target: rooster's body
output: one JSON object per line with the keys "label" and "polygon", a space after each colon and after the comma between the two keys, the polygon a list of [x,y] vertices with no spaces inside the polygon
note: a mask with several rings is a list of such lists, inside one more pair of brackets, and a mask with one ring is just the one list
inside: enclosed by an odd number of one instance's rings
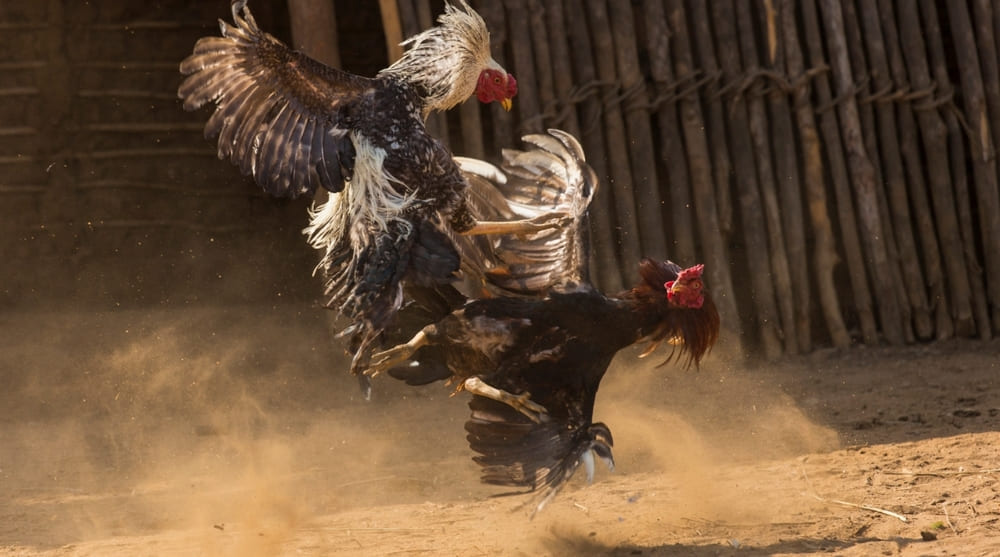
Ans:
{"label": "rooster's body", "polygon": [[[486,172],[479,166],[479,177],[490,178],[509,201],[531,191],[562,191],[562,196],[544,195],[544,199],[560,199],[577,222],[559,231],[546,231],[519,239],[505,238],[476,256],[462,254],[465,261],[487,261],[481,280],[487,294],[467,302],[420,330],[408,341],[374,356],[370,374],[384,371],[413,385],[448,379],[471,393],[472,416],[466,425],[471,448],[480,455],[474,459],[484,467],[484,482],[545,491],[540,508],[583,462],[591,477],[594,454],[613,464],[609,427],[593,421],[594,402],[601,381],[617,351],[644,340],[650,342],[650,352],[665,339],[674,342],[679,355],[697,364],[718,338],[719,317],[714,305],[703,289],[700,265],[685,270],[673,263],[642,260],[639,271],[642,281],[635,287],[612,297],[602,293],[587,282],[584,233],[586,208],[597,184],[574,138],[551,129],[548,136],[527,136],[535,150],[505,153],[504,171]],[[527,205],[546,206],[539,198]]]}
{"label": "rooster's body", "polygon": [[213,102],[216,107],[205,128],[206,137],[217,138],[219,158],[228,158],[275,196],[313,195],[320,187],[332,193],[328,201],[314,209],[306,232],[312,245],[324,254],[319,266],[326,278],[327,305],[351,319],[355,354],[352,371],[363,368],[371,346],[402,304],[402,281],[407,280],[420,284],[440,284],[452,280],[461,263],[450,235],[477,233],[480,225],[464,204],[467,185],[449,150],[426,132],[424,121],[432,111],[448,110],[474,93],[483,102],[498,100],[508,109],[517,83],[490,55],[489,35],[483,20],[462,0],[458,6],[447,5],[438,25],[406,41],[410,47],[401,59],[371,79],[336,70],[291,49],[258,27],[244,0],[236,0],[232,7],[234,26],[220,21],[222,36],[199,39],[193,54],[181,63],[181,72],[188,76],[177,91],[189,111]]}

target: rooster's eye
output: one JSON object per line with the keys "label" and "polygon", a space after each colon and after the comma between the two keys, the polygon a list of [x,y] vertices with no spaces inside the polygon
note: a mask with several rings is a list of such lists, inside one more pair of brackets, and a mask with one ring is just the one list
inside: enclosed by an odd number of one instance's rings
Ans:
{"label": "rooster's eye", "polygon": [[697,281],[693,281],[691,287],[695,290],[699,290],[702,288],[703,284],[700,280],[695,280]]}
{"label": "rooster's eye", "polygon": [[494,83],[498,85],[501,83],[501,79],[498,77],[494,77]]}

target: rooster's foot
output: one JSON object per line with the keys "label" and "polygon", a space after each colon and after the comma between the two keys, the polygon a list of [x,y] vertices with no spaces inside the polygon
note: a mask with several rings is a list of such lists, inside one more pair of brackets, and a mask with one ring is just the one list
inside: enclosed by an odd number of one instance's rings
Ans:
{"label": "rooster's foot", "polygon": [[487,384],[477,377],[469,377],[462,383],[465,391],[506,404],[519,412],[535,423],[540,423],[548,421],[548,413],[546,408],[530,399],[530,393],[524,393],[515,395]]}

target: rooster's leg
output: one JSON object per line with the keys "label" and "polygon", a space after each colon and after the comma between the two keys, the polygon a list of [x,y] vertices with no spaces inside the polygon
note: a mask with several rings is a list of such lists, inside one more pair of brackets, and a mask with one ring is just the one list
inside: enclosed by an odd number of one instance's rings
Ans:
{"label": "rooster's leg", "polygon": [[364,370],[363,374],[367,376],[373,377],[405,362],[410,359],[417,350],[429,342],[428,333],[430,332],[428,327],[418,332],[407,342],[393,347],[387,350],[372,355],[370,365]]}
{"label": "rooster's leg", "polygon": [[564,226],[573,219],[568,213],[546,213],[535,218],[510,221],[479,221],[470,229],[461,233],[465,235],[506,234],[528,234]]}
{"label": "rooster's leg", "polygon": [[548,413],[546,408],[530,399],[530,393],[515,395],[487,384],[477,377],[469,377],[464,381],[463,386],[465,390],[471,393],[500,402],[509,406],[521,413],[537,424],[548,421]]}

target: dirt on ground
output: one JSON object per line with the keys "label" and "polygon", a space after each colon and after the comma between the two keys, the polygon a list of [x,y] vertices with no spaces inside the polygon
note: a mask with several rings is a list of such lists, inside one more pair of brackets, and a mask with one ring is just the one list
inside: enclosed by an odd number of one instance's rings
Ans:
{"label": "dirt on ground", "polygon": [[372,402],[363,401],[330,334],[326,312],[306,305],[94,312],[50,311],[0,312],[0,555],[62,556],[481,555],[1000,555],[1000,341],[955,340],[900,348],[826,350],[774,364],[752,363],[727,348],[726,336],[697,371],[622,351],[603,382],[594,416],[614,432],[616,470],[599,469],[590,486],[581,473],[543,510],[532,518],[533,495],[495,496],[505,490],[481,484],[465,440],[466,394],[453,396],[444,384],[413,388],[379,377]]}

